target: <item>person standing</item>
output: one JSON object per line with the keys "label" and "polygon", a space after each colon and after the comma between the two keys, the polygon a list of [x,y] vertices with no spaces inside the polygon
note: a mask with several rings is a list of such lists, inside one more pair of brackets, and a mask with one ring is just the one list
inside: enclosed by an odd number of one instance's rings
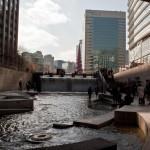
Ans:
{"label": "person standing", "polygon": [[92,92],[92,87],[90,87],[89,86],[88,91],[89,100],[91,100],[92,94],[93,90]]}
{"label": "person standing", "polygon": [[96,98],[97,100],[99,89],[98,91],[98,87],[95,87],[95,92]]}
{"label": "person standing", "polygon": [[19,84],[19,90],[22,91],[23,89],[22,79],[21,81],[20,79]]}
{"label": "person standing", "polygon": [[144,93],[144,87],[141,82],[140,82],[137,89],[139,101],[139,104],[145,104]]}
{"label": "person standing", "polygon": [[148,102],[149,102],[148,105],[150,105],[150,80],[146,80],[146,85],[144,90],[144,94]]}

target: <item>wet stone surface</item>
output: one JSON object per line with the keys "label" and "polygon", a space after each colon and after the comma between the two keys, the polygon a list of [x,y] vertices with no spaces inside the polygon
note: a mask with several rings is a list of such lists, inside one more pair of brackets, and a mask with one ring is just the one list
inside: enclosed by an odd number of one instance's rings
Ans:
{"label": "wet stone surface", "polygon": [[[143,134],[140,129],[134,128],[118,128],[113,125],[108,126],[98,130],[91,129],[85,128],[80,128],[74,127],[67,129],[56,129],[52,128],[53,123],[59,123],[70,122],[75,120],[94,116],[101,115],[112,110],[110,106],[98,106],[99,110],[91,109],[87,107],[87,96],[82,95],[60,94],[51,94],[47,95],[39,95],[35,103],[35,109],[33,112],[21,114],[7,116],[0,119],[0,149],[5,150],[15,150],[35,148],[66,144],[77,142],[94,138],[101,138],[112,141],[117,143],[118,147],[118,150],[138,150],[142,149],[143,141],[144,143],[144,138]],[[51,139],[39,144],[33,144],[26,141],[26,137],[27,137],[32,133],[40,133],[38,132],[49,133],[52,137]]]}

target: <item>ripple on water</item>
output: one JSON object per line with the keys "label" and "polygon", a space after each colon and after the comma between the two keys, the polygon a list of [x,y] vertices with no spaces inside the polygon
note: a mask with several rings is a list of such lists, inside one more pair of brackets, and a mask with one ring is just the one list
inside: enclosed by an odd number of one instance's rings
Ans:
{"label": "ripple on water", "polygon": [[[118,150],[128,150],[130,149],[137,150],[141,148],[143,143],[144,138],[140,130],[133,128],[117,128],[113,125],[103,128],[99,130],[95,130],[86,128],[78,128],[74,127],[69,129],[63,130],[53,129],[52,126],[53,123],[57,123],[68,122],[83,118],[91,117],[104,114],[105,113],[111,111],[111,108],[107,106],[99,106],[97,110],[91,109],[87,107],[87,97],[82,95],[75,95],[52,94],[48,95],[39,95],[37,101],[35,101],[35,110],[32,112],[21,114],[7,116],[0,119],[0,149],[5,149],[9,150],[10,147],[18,150],[23,149],[40,147],[57,145],[71,143],[89,139],[94,138],[100,137],[108,140],[113,141],[118,143]],[[35,145],[37,144],[32,144],[26,141],[26,137],[30,135],[31,133],[42,132],[42,131],[51,133],[53,138],[41,144]]]}

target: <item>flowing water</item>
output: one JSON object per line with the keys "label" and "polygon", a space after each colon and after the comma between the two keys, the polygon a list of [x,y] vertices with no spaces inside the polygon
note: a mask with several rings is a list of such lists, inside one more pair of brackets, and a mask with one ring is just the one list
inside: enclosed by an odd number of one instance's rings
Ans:
{"label": "flowing water", "polygon": [[[72,143],[99,137],[108,140],[116,142],[119,150],[138,150],[142,149],[143,141],[144,143],[144,138],[143,134],[140,129],[134,128],[118,128],[113,125],[108,126],[98,130],[91,129],[85,128],[81,128],[74,127],[69,129],[65,129],[61,130],[52,128],[52,124],[55,123],[71,122],[78,119],[83,118],[92,117],[104,114],[112,110],[112,108],[108,106],[101,105],[96,110],[88,108],[87,100],[87,96],[83,95],[71,94],[49,94],[45,95],[39,95],[34,103],[34,107],[35,107],[33,112],[26,113],[7,116],[0,119],[0,150],[18,150],[34,148],[43,147],[48,147],[52,146],[57,145]],[[40,132],[44,132],[52,134],[52,139],[40,144],[33,144],[26,141],[26,138],[32,133],[38,133]]]}

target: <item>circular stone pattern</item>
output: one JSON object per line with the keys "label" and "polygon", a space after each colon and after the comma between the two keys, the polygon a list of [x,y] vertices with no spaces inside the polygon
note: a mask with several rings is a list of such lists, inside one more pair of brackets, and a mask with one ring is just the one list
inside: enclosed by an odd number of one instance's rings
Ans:
{"label": "circular stone pattern", "polygon": [[33,134],[27,137],[27,141],[31,142],[32,143],[39,143],[44,142],[52,138],[52,136],[48,133],[36,133],[34,134]]}

